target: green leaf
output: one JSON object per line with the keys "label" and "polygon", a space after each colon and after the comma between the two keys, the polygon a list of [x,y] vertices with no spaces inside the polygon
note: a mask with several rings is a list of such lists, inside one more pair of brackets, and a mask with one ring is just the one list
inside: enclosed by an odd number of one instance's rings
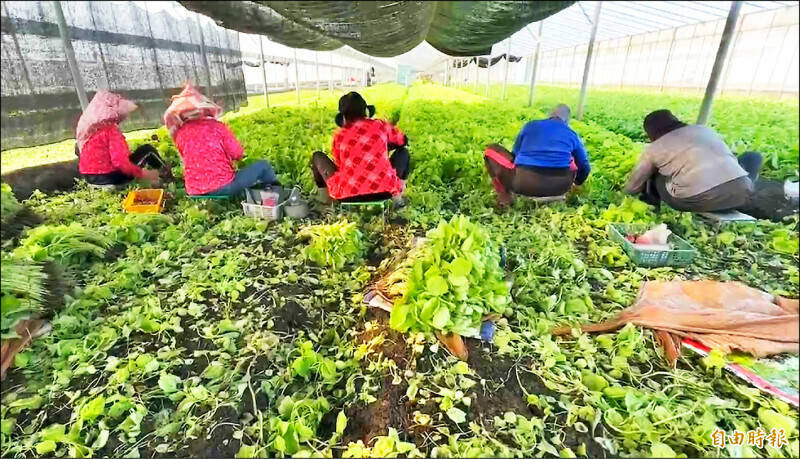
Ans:
{"label": "green leaf", "polygon": [[14,367],[21,368],[26,368],[31,358],[31,352],[20,352],[15,355],[14,360]]}
{"label": "green leaf", "polygon": [[158,381],[158,385],[166,394],[170,394],[178,391],[178,385],[181,381],[180,377],[167,373],[162,373]]}
{"label": "green leaf", "polygon": [[87,403],[82,407],[80,411],[80,415],[81,419],[88,421],[92,421],[104,413],[105,409],[105,398],[102,396],[98,396]]}
{"label": "green leaf", "polygon": [[721,233],[717,236],[717,240],[719,244],[727,246],[730,246],[734,241],[736,237],[734,233],[725,231]]}
{"label": "green leaf", "polygon": [[35,445],[35,450],[38,456],[42,456],[51,453],[55,451],[57,446],[55,442],[51,440],[46,440],[41,442],[40,442]]}
{"label": "green leaf", "polygon": [[441,330],[449,323],[450,318],[450,314],[449,310],[446,305],[440,305],[434,314],[431,322],[434,327]]}
{"label": "green leaf", "polygon": [[654,442],[650,448],[650,457],[657,458],[673,458],[677,457],[675,451],[669,446],[663,443],[659,442]]}
{"label": "green leaf", "polygon": [[256,457],[256,455],[258,448],[257,446],[242,444],[236,455],[237,458],[252,458]]}
{"label": "green leaf", "polygon": [[348,422],[348,418],[347,417],[344,413],[344,411],[340,411],[338,415],[337,414],[336,427],[336,433],[341,435],[344,431],[346,428]]}
{"label": "green leaf", "polygon": [[468,259],[464,257],[457,257],[450,263],[449,268],[450,274],[456,277],[467,277],[472,269],[472,262]]}
{"label": "green leaf", "polygon": [[592,391],[603,391],[609,385],[607,380],[603,377],[592,373],[585,370],[582,374],[582,384]]}
{"label": "green leaf", "polygon": [[444,278],[440,276],[434,276],[427,279],[426,284],[426,291],[430,294],[434,296],[440,296],[445,294],[448,290],[448,285]]}
{"label": "green leaf", "polygon": [[0,422],[0,432],[4,435],[11,435],[14,429],[16,423],[16,419],[11,418],[9,419],[3,419]]}
{"label": "green leaf", "polygon": [[454,422],[458,424],[462,423],[466,421],[466,416],[465,412],[460,409],[456,407],[452,407],[446,411],[447,416]]}
{"label": "green leaf", "polygon": [[103,448],[106,444],[109,438],[110,434],[109,430],[103,428],[100,432],[95,440],[90,447],[93,449],[99,449]]}
{"label": "green leaf", "polygon": [[758,409],[758,418],[765,427],[765,431],[769,432],[773,429],[781,429],[786,433],[786,437],[790,437],[795,431],[797,424],[795,420],[779,413],[773,410],[762,407]]}

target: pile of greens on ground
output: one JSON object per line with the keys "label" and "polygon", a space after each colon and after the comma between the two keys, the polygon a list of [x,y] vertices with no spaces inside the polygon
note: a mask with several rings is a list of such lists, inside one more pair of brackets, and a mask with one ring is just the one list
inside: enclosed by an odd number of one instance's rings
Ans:
{"label": "pile of greens on ground", "polygon": [[391,327],[404,333],[409,330],[429,332],[434,331],[454,332],[463,336],[477,336],[483,317],[490,314],[502,315],[511,302],[500,262],[500,252],[491,242],[488,232],[464,216],[454,216],[449,222],[443,221],[435,228],[427,231],[424,245],[409,261],[404,295],[395,302],[391,315]]}

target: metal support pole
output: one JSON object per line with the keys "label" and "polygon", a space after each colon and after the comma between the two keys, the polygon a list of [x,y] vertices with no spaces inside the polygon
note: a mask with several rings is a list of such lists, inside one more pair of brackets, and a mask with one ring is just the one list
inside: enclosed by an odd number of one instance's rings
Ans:
{"label": "metal support pole", "polygon": [[574,64],[576,55],[577,45],[573,47],[569,73],[568,72],[567,85],[571,85],[572,81],[571,80],[572,76],[574,73]]}
{"label": "metal support pole", "polygon": [[266,67],[267,64],[265,60],[263,48],[263,36],[259,35],[260,53],[264,89],[263,93],[264,97],[265,105],[268,110],[269,107],[268,84],[267,78]]}
{"label": "metal support pole", "polygon": [[317,98],[321,97],[320,96],[320,81],[319,64],[318,53],[319,52],[315,51],[315,64],[316,78],[316,82]]}
{"label": "metal support pole", "polygon": [[486,69],[487,71],[486,82],[485,95],[488,99],[489,95],[490,87],[490,79],[491,59],[491,55],[487,55],[487,65]]}
{"label": "metal support pole", "polygon": [[75,88],[82,110],[85,110],[88,104],[88,99],[85,90],[80,70],[77,63],[66,23],[61,6],[60,1],[52,1],[54,7],[60,35],[63,47],[65,52]]}
{"label": "metal support pole", "polygon": [[673,28],[672,37],[669,48],[663,73],[662,78],[659,89],[662,93],[667,73],[669,66],[672,53],[674,46],[676,35],[677,28]]}
{"label": "metal support pole", "polygon": [[444,71],[443,84],[446,88],[448,81],[448,75],[449,59],[445,59],[444,66],[445,66]]}
{"label": "metal support pole", "polygon": [[299,64],[298,62],[296,48],[293,48],[294,59],[295,73],[295,82],[296,102],[299,106],[300,103],[299,72]]}
{"label": "metal support pole", "polygon": [[507,85],[509,69],[510,54],[511,48],[511,37],[508,37],[507,52],[505,58],[504,77],[502,91],[502,100],[506,100],[507,90]]}
{"label": "metal support pole", "polygon": [[619,89],[621,89],[623,85],[623,82],[628,59],[631,48],[632,39],[632,35],[628,37],[628,42],[625,56],[623,62],[619,85]]}
{"label": "metal support pole", "polygon": [[[748,90],[748,97],[752,93],[758,70],[761,66],[761,63],[766,47],[762,46],[760,50],[759,57],[754,70],[754,76],[751,81]],[[736,45],[741,37],[742,29],[740,24],[737,37],[731,49],[730,57],[732,57],[735,53]],[[721,90],[721,94],[724,90],[727,82],[727,77],[730,71],[731,62],[728,62],[726,69],[725,76]],[[772,31],[777,14],[777,10],[774,10],[772,18],[769,26],[767,29],[767,37],[771,31]],[[782,45],[782,47],[785,41],[785,36]]]}
{"label": "metal support pole", "polygon": [[739,0],[732,2],[731,6],[722,35],[703,100],[698,118],[697,123],[703,125],[707,123],[710,117],[714,97],[717,87],[721,71],[725,61],[730,43],[737,21],[742,2]]}
{"label": "metal support pole", "polygon": [[[742,30],[741,26],[744,19],[742,16],[737,22],[735,29],[737,32],[735,37],[732,43],[724,67],[724,75],[722,79],[720,90],[720,95],[724,94],[725,88],[727,85],[728,77],[730,72],[731,62],[733,56],[737,45],[742,35]],[[759,63],[755,67],[757,73],[760,63],[760,57],[759,59]],[[761,50],[762,55],[765,48],[762,45]],[[773,26],[771,21],[770,28]],[[775,16],[773,14],[773,22]]]}
{"label": "metal support pole", "polygon": [[782,82],[778,96],[778,98],[782,98],[783,95],[786,89],[787,84],[789,77],[792,72],[792,68],[791,64],[797,56],[798,52],[798,48],[799,47],[795,46],[791,59],[788,61],[790,64],[787,70],[787,72]]}
{"label": "metal support pole", "polygon": [[541,44],[541,40],[543,35],[543,21],[539,21],[538,36],[534,58],[533,62],[533,66],[531,75],[529,92],[528,107],[532,106],[534,96],[535,88],[535,84],[536,76],[539,64],[539,60]]}
{"label": "metal support pole", "polygon": [[477,93],[479,74],[479,57],[475,55],[475,68],[473,90],[474,93]]}
{"label": "metal support pole", "polygon": [[[690,38],[689,45],[686,57],[684,60],[685,64],[683,70],[681,74],[681,81],[684,81],[689,65],[689,57],[692,56],[692,51],[694,44],[698,25],[696,23],[693,29],[692,35]],[[687,86],[690,88],[692,87],[691,83]]]}
{"label": "metal support pole", "polygon": [[209,98],[213,96],[212,80],[204,39],[203,31],[200,23],[199,14],[195,12],[195,22],[197,26],[200,39],[201,52],[203,63],[207,78],[207,86],[206,91]]}
{"label": "metal support pole", "polygon": [[589,74],[594,45],[597,33],[601,8],[602,6],[602,1],[599,1],[596,6],[591,34],[588,46],[586,59],[584,69],[582,82],[579,99],[577,113],[577,119],[582,119],[588,83]]}
{"label": "metal support pole", "polygon": [[334,72],[333,63],[333,55],[332,52],[329,56],[330,65],[329,68],[329,72],[328,87],[330,92],[334,91],[333,90],[334,83],[333,82],[333,70]]}

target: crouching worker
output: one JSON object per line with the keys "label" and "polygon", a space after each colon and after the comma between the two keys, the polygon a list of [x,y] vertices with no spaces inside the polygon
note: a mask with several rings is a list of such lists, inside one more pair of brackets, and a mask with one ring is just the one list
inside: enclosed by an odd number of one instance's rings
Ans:
{"label": "crouching worker", "polygon": [[149,181],[154,186],[158,186],[159,178],[172,179],[171,171],[152,145],[146,144],[139,147],[132,153],[119,126],[138,105],[117,94],[104,90],[98,90],[80,117],[76,131],[76,144],[75,151],[79,158],[79,172],[85,181],[93,185],[123,185],[137,178]]}
{"label": "crouching worker", "polygon": [[532,121],[525,124],[516,139],[512,152],[497,144],[492,144],[487,147],[484,158],[488,172],[497,193],[498,205],[503,208],[511,204],[513,197],[512,193],[533,197],[549,197],[564,195],[574,185],[581,185],[587,178],[590,172],[590,163],[584,147],[579,137],[568,125],[570,110],[568,106],[562,104],[555,107],[548,119]]}
{"label": "crouching worker", "polygon": [[187,195],[213,195],[234,196],[258,185],[267,186],[277,184],[277,178],[271,164],[265,160],[256,161],[248,166],[237,171],[234,166],[234,162],[242,159],[244,150],[229,128],[217,119],[222,112],[222,108],[207,98],[189,83],[181,93],[172,97],[172,102],[164,115],[164,122],[172,137],[184,164],[184,179]]}
{"label": "crouching worker", "polygon": [[324,153],[317,151],[312,155],[311,164],[313,175],[318,188],[320,202],[327,204],[331,199],[350,202],[358,202],[391,199],[397,204],[403,204],[402,194],[405,189],[405,181],[408,177],[410,157],[406,147],[407,139],[401,131],[387,121],[372,119],[376,107],[367,104],[360,94],[353,91],[339,98],[339,112],[335,118],[336,124],[340,127],[333,137],[332,160]]}
{"label": "crouching worker", "polygon": [[754,182],[758,177],[763,161],[760,153],[746,153],[737,159],[719,135],[710,128],[700,125],[688,125],[680,121],[668,110],[658,110],[647,115],[644,120],[643,127],[651,141],[644,150],[626,185],[627,193],[639,193],[642,200],[657,207],[663,201],[676,210],[698,212],[710,212],[746,208],[750,205],[754,194]]}

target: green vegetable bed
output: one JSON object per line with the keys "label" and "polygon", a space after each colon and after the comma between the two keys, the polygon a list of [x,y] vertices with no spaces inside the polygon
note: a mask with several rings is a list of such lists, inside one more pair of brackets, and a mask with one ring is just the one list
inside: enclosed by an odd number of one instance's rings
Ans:
{"label": "green vegetable bed", "polygon": [[[642,145],[596,121],[571,123],[587,145],[594,171],[584,188],[565,202],[539,206],[519,199],[506,213],[495,211],[493,192],[481,157],[486,143],[501,142],[509,148],[524,121],[543,116],[542,111],[426,83],[409,88],[383,84],[362,91],[381,117],[395,117],[410,140],[412,163],[406,207],[381,213],[312,209],[309,220],[272,222],[245,218],[237,202],[189,200],[178,186],[163,215],[127,215],[121,209],[122,194],[81,187],[70,193],[35,195],[21,204],[43,216],[44,224],[4,242],[3,317],[44,314],[52,319],[52,331],[20,354],[2,386],[0,454],[4,457],[309,456],[345,457],[462,456],[797,457],[798,452],[797,410],[720,370],[718,362],[685,355],[674,370],[666,366],[651,332],[629,325],[613,334],[550,337],[552,327],[606,319],[633,302],[642,281],[705,278],[740,281],[775,294],[798,298],[798,219],[719,228],[671,209],[656,215],[647,205],[622,195],[620,188]],[[313,150],[330,150],[337,93],[299,106],[286,105],[229,116],[229,124],[246,149],[245,163],[266,157],[274,164],[283,186],[300,185],[308,198],[316,191],[308,165]],[[637,267],[605,231],[610,223],[651,225],[661,221],[699,251],[690,267]],[[47,312],[5,279],[6,256],[29,264],[58,263],[72,281],[61,309]],[[426,235],[431,245],[408,264],[400,309],[392,315],[364,306],[364,292],[382,273],[382,262],[408,249],[414,238]],[[433,335],[434,330],[472,331],[482,314],[500,314],[492,345],[469,339],[469,361],[455,360]],[[756,430],[785,429],[785,445],[713,445],[712,433]],[[177,153],[162,128],[159,151],[177,166]],[[508,253],[505,269],[498,263],[501,245]],[[18,209],[3,193],[3,209]]]}

